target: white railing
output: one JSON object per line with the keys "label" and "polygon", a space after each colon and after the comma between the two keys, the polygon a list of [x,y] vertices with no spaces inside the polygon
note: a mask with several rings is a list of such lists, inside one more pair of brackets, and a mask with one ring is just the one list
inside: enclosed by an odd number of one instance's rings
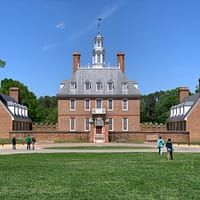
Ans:
{"label": "white railing", "polygon": [[106,109],[104,108],[93,108],[92,110],[92,114],[106,114]]}

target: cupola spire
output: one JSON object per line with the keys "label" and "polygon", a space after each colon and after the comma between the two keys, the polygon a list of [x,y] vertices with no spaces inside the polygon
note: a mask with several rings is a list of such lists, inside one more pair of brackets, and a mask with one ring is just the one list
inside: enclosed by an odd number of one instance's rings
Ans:
{"label": "cupola spire", "polygon": [[105,63],[104,59],[105,57],[105,51],[103,45],[103,38],[100,34],[100,23],[102,20],[103,19],[99,17],[98,20],[98,33],[94,40],[94,46],[92,54],[93,54],[92,61],[92,63],[93,67],[97,68],[101,68],[104,67]]}

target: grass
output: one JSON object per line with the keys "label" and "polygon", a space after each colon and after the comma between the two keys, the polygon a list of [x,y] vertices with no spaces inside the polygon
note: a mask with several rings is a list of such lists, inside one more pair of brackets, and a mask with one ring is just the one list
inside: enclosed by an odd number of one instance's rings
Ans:
{"label": "grass", "polygon": [[61,200],[65,199],[74,200],[149,200],[161,199],[165,200],[200,199],[200,163],[199,154],[195,153],[179,153],[175,154],[175,160],[168,161],[165,154],[161,157],[156,153],[58,153],[52,154],[35,154],[1,155],[0,158],[1,162],[0,167],[0,178],[1,182],[0,187],[1,200],[6,200],[17,199],[24,200],[46,200],[52,199]]}
{"label": "grass", "polygon": [[[12,139],[0,139],[0,145],[12,144]],[[17,144],[24,144],[27,142],[25,140],[21,139],[17,139]]]}

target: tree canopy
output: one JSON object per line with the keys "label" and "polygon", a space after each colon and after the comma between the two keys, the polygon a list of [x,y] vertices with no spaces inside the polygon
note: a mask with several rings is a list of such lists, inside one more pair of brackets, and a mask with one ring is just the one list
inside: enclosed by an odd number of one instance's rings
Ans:
{"label": "tree canopy", "polygon": [[6,64],[6,62],[0,59],[0,67],[4,67]]}
{"label": "tree canopy", "polygon": [[172,90],[156,92],[151,94],[142,96],[141,99],[140,107],[141,111],[141,123],[149,122],[154,123],[165,123],[170,113],[170,108],[174,105],[178,104],[179,103],[178,92],[178,88]]}

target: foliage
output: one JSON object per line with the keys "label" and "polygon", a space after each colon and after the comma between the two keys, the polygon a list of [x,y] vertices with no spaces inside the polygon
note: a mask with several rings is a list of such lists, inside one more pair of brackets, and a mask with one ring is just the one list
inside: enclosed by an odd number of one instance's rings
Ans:
{"label": "foliage", "polygon": [[20,97],[19,95],[20,102],[23,106],[24,105],[28,107],[28,114],[30,118],[34,121],[37,121],[38,119],[38,104],[37,99],[33,92],[30,92],[27,87],[18,81],[10,79],[5,79],[1,81],[1,85],[0,92],[1,93],[8,95],[9,95],[9,89],[12,87],[18,87],[20,91]]}
{"label": "foliage", "polygon": [[40,97],[38,100],[40,115],[40,119],[42,122],[51,123],[56,123],[57,121],[57,97],[53,96],[54,97],[45,96],[44,97]]}
{"label": "foliage", "polygon": [[86,199],[91,200],[101,200],[99,199],[109,200],[113,199],[118,200],[128,200],[161,199],[166,200],[171,199],[175,200],[184,199],[191,199],[195,200],[200,199],[199,187],[200,183],[200,174],[199,168],[200,162],[199,155],[195,153],[175,153],[175,160],[167,161],[166,154],[162,157],[155,153],[59,153],[57,154],[35,154],[1,155],[0,175],[0,179],[3,180],[0,187],[1,199],[12,200],[10,199],[33,200],[43,200],[52,199],[61,200],[65,199],[76,200]]}
{"label": "foliage", "polygon": [[4,67],[6,64],[6,62],[0,59],[0,67]]}
{"label": "foliage", "polygon": [[175,105],[179,103],[178,94],[178,88],[175,89],[166,91],[164,91],[156,92],[151,94],[142,96],[141,99],[140,105],[141,107],[141,121],[142,123],[146,122],[159,123],[165,123],[167,118],[168,117],[170,112],[170,108],[174,105]]}

